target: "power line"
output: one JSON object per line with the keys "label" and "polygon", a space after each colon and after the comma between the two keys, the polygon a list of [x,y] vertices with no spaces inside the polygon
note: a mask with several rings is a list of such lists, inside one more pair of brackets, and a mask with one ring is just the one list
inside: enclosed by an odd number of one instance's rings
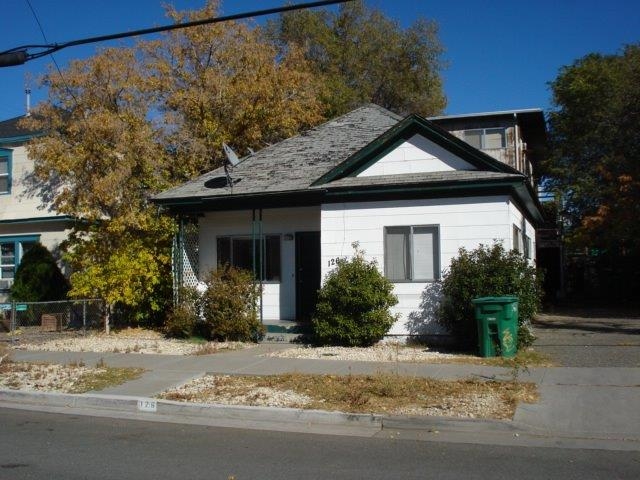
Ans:
{"label": "power line", "polygon": [[[55,58],[51,52],[50,56],[61,79],[64,84],[66,89],[68,93],[74,100],[77,105],[78,101],[72,91],[69,87],[63,74]],[[35,10],[31,4],[30,0],[25,0],[28,6],[31,11],[36,22],[38,26],[45,43],[48,43],[48,41],[42,25]],[[29,113],[27,110],[27,114]]]}
{"label": "power line", "polygon": [[[0,53],[0,67],[20,65],[27,61],[39,58],[69,47],[112,40],[186,28],[190,27],[223,22],[292,11],[349,2],[353,0],[325,0],[260,10],[188,22],[113,34],[86,38],[63,43],[23,45]],[[28,49],[38,49],[41,50],[30,54]]]}

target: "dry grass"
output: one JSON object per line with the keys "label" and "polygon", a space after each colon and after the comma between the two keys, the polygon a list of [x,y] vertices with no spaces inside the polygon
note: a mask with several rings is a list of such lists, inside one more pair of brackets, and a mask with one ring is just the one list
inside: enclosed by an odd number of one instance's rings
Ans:
{"label": "dry grass", "polygon": [[14,390],[45,391],[52,391],[66,393],[83,393],[93,390],[101,390],[108,387],[115,386],[139,377],[145,370],[137,368],[115,368],[105,366],[102,361],[94,368],[89,368],[82,362],[76,362],[66,365],[39,363],[15,362],[5,362],[0,365],[0,388],[8,388]]}
{"label": "dry grass", "polygon": [[519,402],[533,403],[539,398],[534,384],[517,382],[465,380],[447,381],[379,373],[372,375],[324,375],[290,374],[267,376],[212,376],[198,388],[189,385],[163,394],[163,398],[180,401],[242,404],[249,405],[265,405],[260,396],[268,392],[288,392],[292,400],[276,406],[340,411],[354,413],[400,414],[407,415],[434,415],[481,418],[511,419]]}
{"label": "dry grass", "polygon": [[85,393],[91,391],[99,391],[109,387],[116,386],[135,379],[139,378],[145,370],[141,368],[130,368],[99,366],[95,370],[85,373],[77,380],[73,386],[67,389],[67,393]]}

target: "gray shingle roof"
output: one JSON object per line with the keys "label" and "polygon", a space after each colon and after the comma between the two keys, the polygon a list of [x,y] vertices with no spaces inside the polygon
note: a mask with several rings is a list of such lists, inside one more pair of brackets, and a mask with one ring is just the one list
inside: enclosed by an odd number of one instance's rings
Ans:
{"label": "gray shingle roof", "polygon": [[[367,145],[400,121],[402,117],[376,105],[368,104],[312,129],[261,150],[243,159],[232,171],[231,175],[234,180],[233,195],[298,191],[308,189],[311,183]],[[219,168],[182,185],[163,192],[153,198],[160,201],[164,200],[227,196],[231,194],[231,189],[227,187],[213,189],[205,187],[205,181],[224,175],[224,168]]]}
{"label": "gray shingle roof", "polygon": [[524,175],[507,173],[471,170],[432,172],[389,175],[357,177],[346,177],[312,188],[332,189],[353,187],[402,185],[415,184],[461,183],[485,180],[515,180],[522,179]]}
{"label": "gray shingle roof", "polygon": [[0,122],[0,139],[3,139],[19,137],[36,134],[37,132],[23,128],[24,127],[19,126],[19,122],[24,118],[24,116],[20,116],[6,120]]}

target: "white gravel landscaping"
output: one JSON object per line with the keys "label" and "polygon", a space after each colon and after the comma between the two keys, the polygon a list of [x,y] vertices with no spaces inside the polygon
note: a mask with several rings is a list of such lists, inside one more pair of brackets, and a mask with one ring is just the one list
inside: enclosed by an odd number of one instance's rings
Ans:
{"label": "white gravel landscaping", "polygon": [[363,361],[374,362],[399,362],[422,363],[432,363],[467,360],[473,361],[476,357],[466,355],[454,354],[449,354],[432,351],[425,347],[414,347],[388,342],[378,344],[374,346],[365,348],[361,347],[315,347],[305,346],[272,352],[264,355],[273,357],[288,358],[335,360]]}
{"label": "white gravel landscaping", "polygon": [[79,337],[72,337],[54,338],[42,341],[32,342],[23,340],[12,348],[33,351],[85,352],[108,353],[129,353],[175,355],[193,355],[214,353],[221,351],[237,350],[244,348],[250,348],[253,344],[238,342],[213,342],[199,343],[182,340],[165,338],[158,332],[140,329],[127,329],[107,335],[102,333],[94,333]]}
{"label": "white gravel landscaping", "polygon": [[11,367],[5,366],[5,372],[0,373],[0,389],[5,389],[29,391],[39,391],[68,392],[84,376],[89,373],[93,373],[104,370],[82,366],[76,366],[52,364],[33,364],[21,363],[19,364],[12,364]]}
{"label": "white gravel landscaping", "polygon": [[192,401],[210,402],[227,405],[240,405],[257,406],[280,407],[301,408],[309,404],[312,400],[309,396],[297,393],[293,391],[252,385],[245,385],[240,388],[228,384],[227,380],[233,377],[227,375],[208,375],[194,379],[183,385],[163,392],[159,397]]}

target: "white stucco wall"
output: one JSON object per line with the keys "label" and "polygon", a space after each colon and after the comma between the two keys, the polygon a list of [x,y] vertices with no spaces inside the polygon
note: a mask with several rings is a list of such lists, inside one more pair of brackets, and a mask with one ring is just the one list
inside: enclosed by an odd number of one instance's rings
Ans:
{"label": "white stucco wall", "polygon": [[416,134],[381,158],[377,162],[358,174],[359,177],[383,175],[394,175],[403,174],[437,172],[457,170],[476,170],[475,167],[433,142],[421,136]]}
{"label": "white stucco wall", "polygon": [[[438,225],[440,237],[440,267],[444,272],[461,246],[471,250],[481,244],[491,244],[495,239],[505,242],[506,247],[510,246],[514,207],[506,196],[480,197],[356,203],[324,204],[321,210],[322,278],[333,268],[331,260],[340,257],[349,257],[353,251],[351,244],[357,240],[369,259],[375,259],[382,272],[384,268],[384,226]],[[389,333],[393,335],[442,333],[434,321],[430,309],[434,302],[429,300],[421,306],[423,295],[428,296],[435,293],[432,289],[434,283],[424,282],[395,283],[394,291],[400,303],[392,310],[401,316]]]}
{"label": "white stucco wall", "polygon": [[31,192],[27,180],[28,176],[33,172],[33,162],[28,156],[24,146],[10,147],[12,151],[11,156],[11,192],[8,194],[0,194],[0,220],[7,220],[49,217],[56,215],[42,201],[40,197]]}
{"label": "white stucco wall", "polygon": [[[294,320],[296,311],[295,280],[295,240],[286,240],[285,235],[289,234],[294,238],[295,232],[310,231],[320,231],[320,209],[316,207],[302,207],[298,208],[268,209],[263,210],[263,234],[276,234],[281,235],[281,282],[265,282],[263,293],[263,315],[265,320]],[[220,236],[251,235],[252,217],[252,211],[231,211],[229,212],[209,212],[199,221],[199,252],[200,264],[199,269],[201,278],[216,267],[217,252],[216,247],[216,238]]]}

